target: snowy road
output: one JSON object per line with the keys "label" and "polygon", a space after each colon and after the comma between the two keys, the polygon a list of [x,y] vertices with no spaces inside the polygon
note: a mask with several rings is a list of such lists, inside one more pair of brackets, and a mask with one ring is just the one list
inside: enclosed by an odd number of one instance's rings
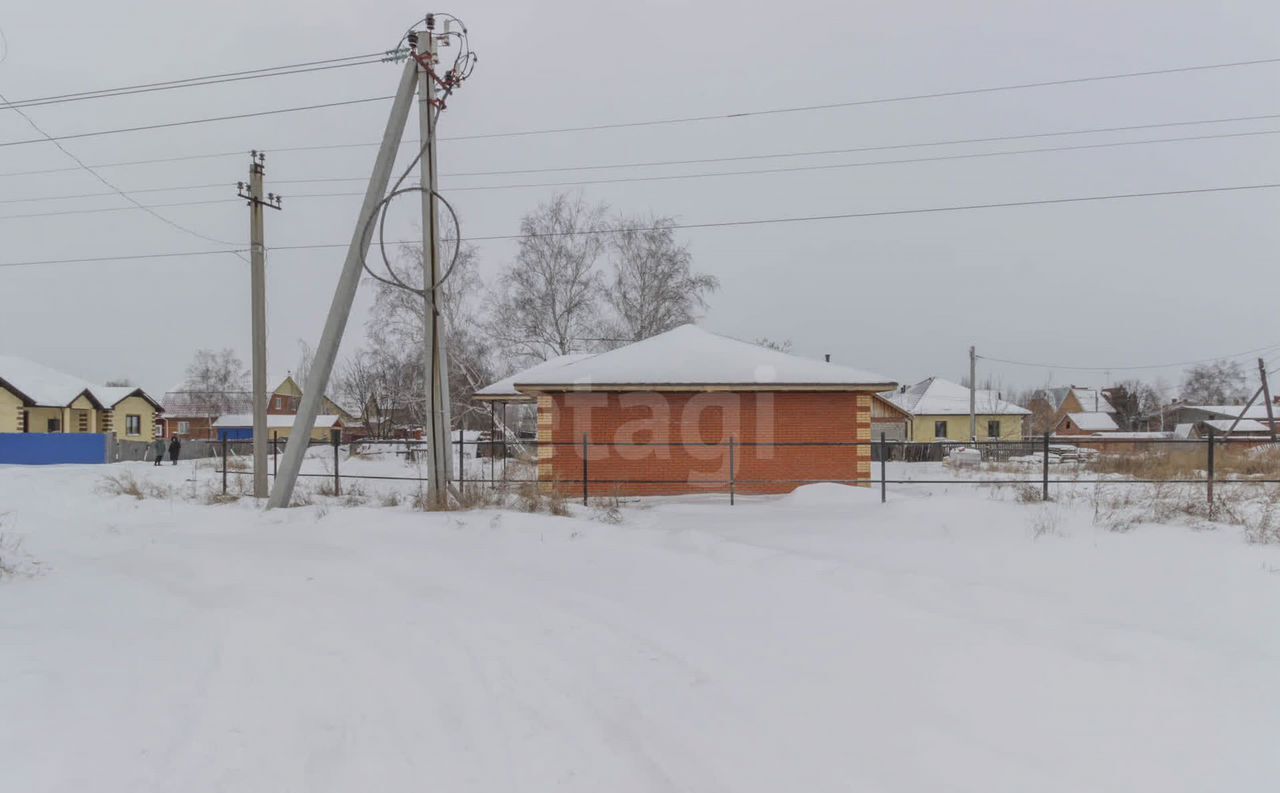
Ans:
{"label": "snowy road", "polygon": [[[1121,535],[1092,527],[1087,514],[1062,508],[1057,535],[1033,539],[1029,525],[1038,507],[1000,502],[974,491],[916,490],[880,505],[876,493],[824,485],[774,500],[668,502],[624,509],[623,524],[497,511],[426,515],[400,508],[310,508],[263,514],[245,506],[201,506],[177,498],[136,500],[93,493],[103,468],[0,469],[0,534],[20,539],[40,571],[0,582],[0,788],[17,791],[656,791],[1207,791],[1268,789],[1280,775],[1280,550],[1246,545],[1237,532],[1149,526]],[[181,481],[190,471],[136,467],[138,474]]]}

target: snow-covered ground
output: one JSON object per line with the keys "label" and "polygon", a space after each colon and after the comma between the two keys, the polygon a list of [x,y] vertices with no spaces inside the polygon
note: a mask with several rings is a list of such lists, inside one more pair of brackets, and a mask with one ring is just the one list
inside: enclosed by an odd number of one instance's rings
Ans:
{"label": "snow-covered ground", "polygon": [[[1086,504],[1024,504],[970,485],[901,485],[882,506],[878,491],[820,484],[781,498],[743,498],[732,508],[718,495],[623,505],[621,524],[577,506],[572,517],[493,510],[429,514],[383,503],[375,482],[361,508],[322,498],[310,507],[264,513],[247,503],[207,505],[198,500],[217,476],[208,468],[122,464],[109,467],[0,468],[0,552],[17,573],[0,579],[0,789],[17,792],[286,791],[928,791],[1262,791],[1280,778],[1280,548],[1246,543],[1240,528],[1145,524],[1122,534],[1097,526]],[[150,484],[142,500],[97,492],[102,476],[125,471]]]}

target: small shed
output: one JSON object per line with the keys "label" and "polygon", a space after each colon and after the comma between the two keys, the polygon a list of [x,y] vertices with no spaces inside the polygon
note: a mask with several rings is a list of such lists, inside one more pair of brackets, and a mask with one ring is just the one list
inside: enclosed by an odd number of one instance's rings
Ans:
{"label": "small shed", "polygon": [[1057,424],[1054,431],[1056,435],[1066,436],[1089,435],[1101,433],[1113,433],[1118,432],[1120,428],[1111,414],[1106,412],[1075,412],[1064,415]]}
{"label": "small shed", "polygon": [[[253,440],[253,414],[232,414],[219,417],[212,425],[217,440],[238,441]],[[289,437],[296,416],[288,414],[268,414],[266,418],[269,437],[285,440]],[[312,441],[329,441],[331,429],[341,429],[343,425],[341,418],[335,415],[318,415],[310,437]]]}
{"label": "small shed", "polygon": [[726,491],[731,484],[740,493],[784,493],[811,481],[861,482],[871,478],[871,448],[854,443],[871,441],[872,395],[896,387],[891,379],[875,373],[796,356],[710,332],[693,325],[685,325],[644,340],[566,364],[516,376],[511,385],[518,392],[538,401],[538,477],[543,486],[574,494],[582,490],[585,464],[589,493],[597,495],[647,495]]}

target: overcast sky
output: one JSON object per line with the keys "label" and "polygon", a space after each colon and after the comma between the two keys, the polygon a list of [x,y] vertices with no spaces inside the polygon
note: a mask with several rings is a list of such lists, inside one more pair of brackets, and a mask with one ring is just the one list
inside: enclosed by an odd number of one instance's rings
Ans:
{"label": "overcast sky", "polygon": [[[794,341],[794,352],[882,372],[904,382],[965,372],[967,350],[1033,363],[1114,367],[1113,373],[1177,379],[1179,370],[1120,372],[1118,367],[1190,360],[1278,345],[1276,251],[1280,250],[1280,190],[1242,192],[681,231],[699,267],[722,282],[703,325],[739,337],[769,336]],[[490,2],[437,8],[462,16],[480,59],[473,78],[451,102],[440,128],[444,137],[781,108],[1280,56],[1280,3],[1254,2]],[[226,248],[197,239],[137,210],[15,218],[12,216],[129,206],[118,196],[55,201],[24,200],[105,190],[83,170],[0,178],[0,348],[93,379],[128,376],[157,391],[178,382],[195,348],[230,346],[248,355],[248,267],[232,255],[3,268],[7,262]],[[775,154],[1280,113],[1280,63],[935,99],[627,129],[447,142],[440,148],[441,173]],[[670,214],[685,223],[877,211],[1280,182],[1280,136],[1257,136],[838,169],[570,187],[626,213]],[[9,3],[0,12],[8,56],[0,63],[0,92],[12,100],[382,51],[427,9],[414,1],[220,0],[214,5],[116,0],[113,2]],[[54,135],[385,95],[394,92],[399,66],[383,64],[28,109]],[[458,188],[874,161],[1280,128],[1280,119],[866,153],[585,172],[441,178],[442,192],[460,209],[464,237],[515,233],[521,214],[549,197],[557,187],[459,191]],[[381,135],[389,102],[72,140],[63,145],[88,164],[336,143],[372,143]],[[268,245],[346,242],[355,223],[359,197],[304,197],[308,193],[361,192],[359,182],[292,184],[291,179],[367,177],[374,148],[269,153],[266,187],[285,194],[285,211],[267,216]],[[146,203],[227,200],[156,211],[209,237],[246,244],[248,209],[234,199],[234,183],[246,177],[247,154],[103,169],[100,172],[126,190],[219,185],[136,196]],[[344,251],[275,252],[269,256],[270,369],[290,369],[297,357],[297,339],[316,340],[326,314]],[[980,377],[994,376],[1009,385],[1100,382],[1105,374],[984,363]],[[0,146],[0,174],[74,164],[51,144]],[[494,273],[512,257],[513,244],[487,241],[479,247],[485,272]],[[0,143],[34,136],[13,110],[0,110]],[[361,344],[371,290],[363,288],[343,352]],[[397,232],[412,235],[412,211],[396,215]]]}

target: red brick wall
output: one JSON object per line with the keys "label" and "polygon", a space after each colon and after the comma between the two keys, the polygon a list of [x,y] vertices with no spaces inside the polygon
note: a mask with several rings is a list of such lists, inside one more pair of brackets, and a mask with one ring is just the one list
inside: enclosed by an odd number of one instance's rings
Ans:
{"label": "red brick wall", "polygon": [[[870,440],[870,395],[842,392],[748,392],[680,394],[636,393],[561,393],[542,400],[539,423],[553,444],[540,450],[540,478],[567,495],[581,494],[583,434],[592,442],[588,452],[589,493],[595,496],[676,494],[702,492],[727,492],[729,475],[729,437],[735,439],[734,474],[737,493],[786,493],[804,482],[795,481],[764,482],[751,480],[861,480],[870,479],[870,447],[773,446],[786,442],[848,442]],[[712,444],[716,446],[670,446],[666,443]],[[606,480],[649,480],[645,483],[610,482]]]}

